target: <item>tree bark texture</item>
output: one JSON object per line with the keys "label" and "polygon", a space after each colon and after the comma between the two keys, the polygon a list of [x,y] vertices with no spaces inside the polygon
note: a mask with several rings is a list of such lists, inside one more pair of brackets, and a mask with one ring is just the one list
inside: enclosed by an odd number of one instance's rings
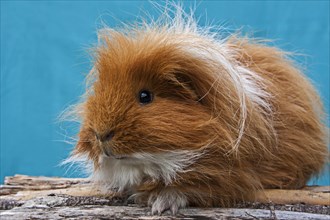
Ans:
{"label": "tree bark texture", "polygon": [[113,219],[181,219],[187,220],[194,219],[208,220],[215,219],[322,219],[330,220],[330,186],[322,186],[306,187],[300,190],[265,190],[259,192],[255,201],[241,203],[231,208],[199,208],[193,207],[180,210],[179,214],[171,217],[170,213],[166,212],[160,216],[151,215],[149,207],[140,206],[114,194],[104,195],[89,182],[88,179],[78,178],[36,177],[21,175],[16,175],[12,177],[6,177],[4,185],[0,186],[0,219]]}

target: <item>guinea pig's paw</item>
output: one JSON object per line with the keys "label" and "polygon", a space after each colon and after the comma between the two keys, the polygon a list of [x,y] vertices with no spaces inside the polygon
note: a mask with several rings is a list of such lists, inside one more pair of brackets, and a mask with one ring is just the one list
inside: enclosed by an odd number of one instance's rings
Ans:
{"label": "guinea pig's paw", "polygon": [[168,210],[174,215],[177,214],[177,213],[180,208],[184,208],[187,204],[188,202],[186,196],[182,193],[174,189],[166,189],[166,188],[159,191],[151,192],[148,201],[149,206],[151,206],[152,210],[152,214],[157,214],[159,215]]}
{"label": "guinea pig's paw", "polygon": [[147,205],[148,197],[149,199],[149,194],[145,192],[137,192],[139,193],[135,193],[131,195],[127,198],[127,203],[132,203],[142,205]]}

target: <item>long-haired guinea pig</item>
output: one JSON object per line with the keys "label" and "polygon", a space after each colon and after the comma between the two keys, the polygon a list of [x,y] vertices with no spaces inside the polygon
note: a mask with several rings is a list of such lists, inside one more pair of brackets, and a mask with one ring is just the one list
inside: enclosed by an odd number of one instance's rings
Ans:
{"label": "long-haired guinea pig", "polygon": [[326,127],[322,122],[323,112],[319,97],[311,84],[294,65],[283,51],[246,38],[234,36],[222,38],[208,28],[198,27],[191,15],[186,15],[179,6],[175,15],[171,18],[165,16],[161,21],[128,26],[120,30],[105,28],[99,32],[100,43],[95,50],[95,64],[88,77],[87,90],[83,101],[74,109],[81,119],[81,127],[77,144],[72,154],[70,161],[86,158],[86,163],[92,165],[92,179],[108,191],[131,192],[138,202],[151,206],[153,213],[161,213],[166,210],[176,213],[179,209],[188,206],[212,207],[217,206],[226,207],[240,201],[253,199],[256,191],[268,188],[295,189],[303,187],[310,178],[321,170],[328,157],[326,138]]}

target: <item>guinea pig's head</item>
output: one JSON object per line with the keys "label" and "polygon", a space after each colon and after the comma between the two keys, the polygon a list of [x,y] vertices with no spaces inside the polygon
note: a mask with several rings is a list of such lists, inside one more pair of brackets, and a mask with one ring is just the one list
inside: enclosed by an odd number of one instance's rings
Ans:
{"label": "guinea pig's head", "polygon": [[211,142],[215,136],[214,125],[214,118],[212,106],[212,85],[216,80],[213,74],[209,74],[213,66],[194,52],[190,45],[186,45],[178,39],[184,36],[172,36],[165,33],[146,32],[140,36],[133,35],[129,36],[119,32],[108,32],[103,43],[97,50],[94,69],[94,81],[86,100],[83,104],[83,122],[80,134],[80,140],[77,145],[76,150],[80,153],[87,153],[98,165],[98,159],[100,155],[119,160],[130,160],[140,153],[158,154],[176,151],[200,150]]}

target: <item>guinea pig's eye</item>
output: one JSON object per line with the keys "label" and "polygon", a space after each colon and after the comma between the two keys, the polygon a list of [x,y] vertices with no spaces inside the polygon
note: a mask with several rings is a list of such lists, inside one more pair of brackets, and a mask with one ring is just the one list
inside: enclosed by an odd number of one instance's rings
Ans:
{"label": "guinea pig's eye", "polygon": [[139,97],[139,102],[142,104],[147,104],[152,102],[153,98],[153,96],[151,92],[147,90],[142,90],[139,92],[138,99]]}

